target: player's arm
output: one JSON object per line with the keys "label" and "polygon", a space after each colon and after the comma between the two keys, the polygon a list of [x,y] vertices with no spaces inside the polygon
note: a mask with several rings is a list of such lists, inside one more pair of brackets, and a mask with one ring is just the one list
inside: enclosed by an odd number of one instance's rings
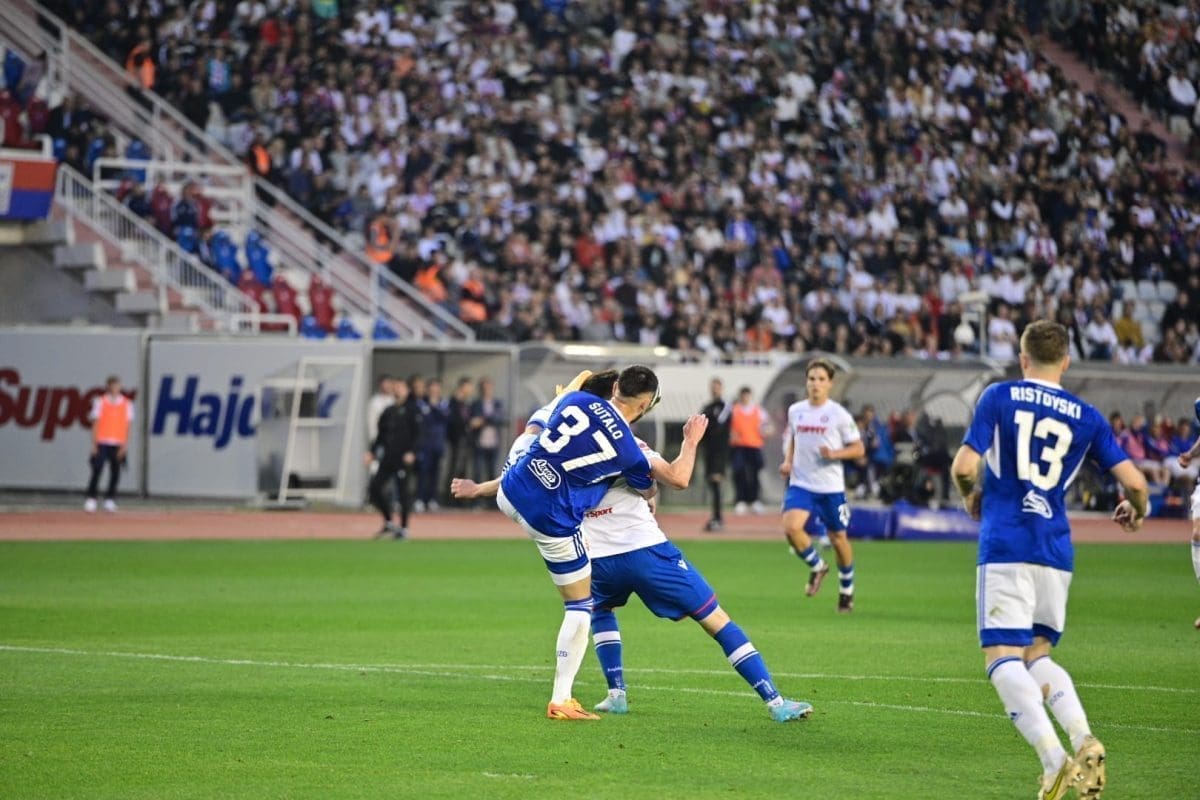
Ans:
{"label": "player's arm", "polygon": [[694,469],[698,446],[707,429],[708,419],[704,414],[690,415],[683,428],[683,439],[679,455],[670,463],[661,458],[650,458],[650,475],[656,481],[676,489],[685,489],[689,485]]}
{"label": "player's arm", "polygon": [[501,479],[497,478],[481,483],[477,483],[472,480],[464,478],[454,478],[451,482],[451,495],[458,499],[470,499],[495,497],[498,493]]}
{"label": "player's arm", "polygon": [[980,476],[981,468],[983,463],[981,454],[976,451],[969,445],[965,444],[959,447],[951,466],[951,472],[955,485],[963,500],[965,509],[973,519],[980,520],[981,510],[982,490]]}
{"label": "player's arm", "polygon": [[1110,472],[1122,486],[1125,496],[1114,511],[1112,520],[1120,525],[1126,532],[1134,532],[1140,529],[1148,510],[1148,485],[1144,474],[1129,459],[1125,459],[1111,468]]}
{"label": "player's arm", "polygon": [[785,479],[789,478],[792,472],[794,453],[794,434],[791,432],[789,424],[789,431],[784,459],[779,468],[780,473]]}
{"label": "player's arm", "polygon": [[823,458],[834,460],[847,460],[860,458],[865,455],[865,445],[861,439],[850,443],[844,447],[840,448],[832,448],[823,445],[818,448],[820,453]]}

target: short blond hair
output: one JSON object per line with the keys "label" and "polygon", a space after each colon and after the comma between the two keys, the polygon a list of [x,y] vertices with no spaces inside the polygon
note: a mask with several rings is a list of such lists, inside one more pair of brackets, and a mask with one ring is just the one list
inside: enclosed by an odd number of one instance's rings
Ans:
{"label": "short blond hair", "polygon": [[1069,336],[1065,326],[1050,320],[1038,320],[1027,325],[1021,336],[1020,343],[1021,352],[1028,356],[1034,363],[1045,366],[1059,365],[1067,355],[1069,347]]}
{"label": "short blond hair", "polygon": [[833,380],[837,369],[831,360],[821,357],[810,360],[806,366],[805,372],[806,378],[813,369],[820,368],[825,370],[829,379]]}

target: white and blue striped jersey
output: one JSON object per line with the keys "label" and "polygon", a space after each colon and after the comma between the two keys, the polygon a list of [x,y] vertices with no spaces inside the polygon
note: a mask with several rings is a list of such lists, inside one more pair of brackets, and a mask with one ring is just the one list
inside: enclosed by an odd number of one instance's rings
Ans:
{"label": "white and blue striped jersey", "polygon": [[1065,504],[1065,494],[1089,454],[1105,472],[1128,458],[1116,441],[1108,422],[1099,411],[1056,384],[1030,379],[992,384],[982,393],[963,443],[984,457],[986,465],[982,489],[982,515],[978,564],[1022,562],[1040,564],[1067,571],[1073,570],[1073,550]]}
{"label": "white and blue striped jersey", "polygon": [[535,530],[551,536],[571,536],[578,530],[584,513],[597,505],[617,477],[623,477],[631,488],[643,490],[651,487],[650,465],[624,419],[610,402],[587,392],[570,392],[560,399],[542,433],[502,476],[501,487],[507,500]]}

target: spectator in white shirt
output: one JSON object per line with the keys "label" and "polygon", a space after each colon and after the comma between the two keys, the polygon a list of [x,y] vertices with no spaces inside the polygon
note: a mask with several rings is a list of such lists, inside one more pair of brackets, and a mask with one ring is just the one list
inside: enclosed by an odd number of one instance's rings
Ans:
{"label": "spectator in white shirt", "polygon": [[1016,330],[1011,318],[1010,307],[1005,303],[1000,303],[997,309],[997,314],[988,321],[988,356],[999,361],[1010,362],[1015,359],[1017,338]]}
{"label": "spectator in white shirt", "polygon": [[1111,361],[1118,343],[1118,339],[1114,328],[1102,309],[1097,309],[1084,331],[1085,347],[1088,352],[1088,358],[1094,360]]}

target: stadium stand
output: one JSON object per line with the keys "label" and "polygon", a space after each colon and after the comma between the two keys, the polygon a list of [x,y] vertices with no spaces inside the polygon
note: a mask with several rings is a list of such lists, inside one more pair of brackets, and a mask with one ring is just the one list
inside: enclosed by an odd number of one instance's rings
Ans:
{"label": "stadium stand", "polygon": [[[978,347],[1003,360],[1026,320],[1056,316],[1071,327],[1076,358],[1189,363],[1200,361],[1200,246],[1196,178],[1163,162],[1161,143],[1130,129],[1100,97],[1086,95],[1032,50],[1015,17],[970,1],[913,7],[896,4],[657,4],[417,3],[400,10],[375,2],[336,4],[333,16],[314,13],[306,3],[209,2],[188,7],[60,2],[49,6],[310,210],[343,229],[363,234],[377,218],[388,219],[387,266],[489,338],[626,341],[672,346],[710,359],[774,350],[951,357]],[[970,302],[982,291],[994,318],[980,330]]]}

